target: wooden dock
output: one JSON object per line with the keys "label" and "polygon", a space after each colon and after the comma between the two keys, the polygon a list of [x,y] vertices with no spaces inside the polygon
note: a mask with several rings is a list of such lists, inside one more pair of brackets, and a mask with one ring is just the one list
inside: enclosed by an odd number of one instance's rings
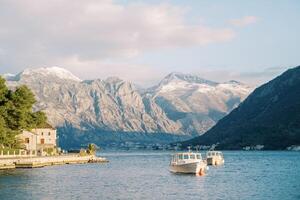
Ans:
{"label": "wooden dock", "polygon": [[40,156],[21,158],[0,158],[0,169],[4,169],[23,168],[38,168],[48,166],[57,165],[72,164],[76,164],[97,163],[105,163],[109,161],[105,158],[99,157],[93,155],[81,156],[77,154],[65,154],[67,155],[51,156]]}

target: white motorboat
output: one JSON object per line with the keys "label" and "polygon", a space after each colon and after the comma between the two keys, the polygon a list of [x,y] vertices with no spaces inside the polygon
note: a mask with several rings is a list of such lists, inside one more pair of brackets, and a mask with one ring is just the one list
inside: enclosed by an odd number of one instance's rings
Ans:
{"label": "white motorboat", "polygon": [[207,165],[205,161],[203,160],[201,155],[200,153],[196,153],[189,151],[190,152],[177,153],[173,155],[172,154],[172,159],[170,165],[170,171],[174,173],[181,173],[194,174],[203,175],[205,174],[207,169]]}
{"label": "white motorboat", "polygon": [[224,157],[222,152],[218,151],[208,151],[206,154],[206,158],[208,166],[209,165],[223,165],[225,161],[224,162]]}

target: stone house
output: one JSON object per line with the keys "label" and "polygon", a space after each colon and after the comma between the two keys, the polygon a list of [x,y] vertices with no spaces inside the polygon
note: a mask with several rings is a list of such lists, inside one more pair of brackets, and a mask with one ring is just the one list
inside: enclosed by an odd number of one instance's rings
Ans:
{"label": "stone house", "polygon": [[24,146],[26,150],[34,151],[37,150],[37,135],[35,133],[25,130],[23,130],[22,133],[17,136],[17,137],[21,142]]}
{"label": "stone house", "polygon": [[57,148],[57,135],[56,131],[53,127],[48,124],[45,127],[41,128],[36,128],[29,131],[25,130],[23,130],[21,134],[17,136],[22,142],[25,146],[25,150],[36,151],[41,152],[46,149],[53,149]]}
{"label": "stone house", "polygon": [[52,128],[40,128],[34,129],[31,131],[37,135],[37,148],[38,152],[40,150],[52,148],[56,148],[57,146],[57,140],[56,129]]}

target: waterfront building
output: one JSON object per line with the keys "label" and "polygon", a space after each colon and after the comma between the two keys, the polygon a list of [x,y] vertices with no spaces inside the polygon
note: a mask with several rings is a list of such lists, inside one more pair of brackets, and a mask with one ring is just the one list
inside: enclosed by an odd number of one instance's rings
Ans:
{"label": "waterfront building", "polygon": [[48,124],[43,127],[33,129],[29,131],[27,130],[23,130],[22,133],[17,136],[17,138],[21,140],[21,142],[24,146],[25,149],[31,151],[36,151],[39,153],[43,153],[44,150],[49,150],[49,149],[53,150],[57,148],[57,136],[56,129],[51,126],[51,125]]}
{"label": "waterfront building", "polygon": [[21,142],[23,146],[26,150],[32,151],[36,151],[37,149],[37,134],[33,132],[25,130],[23,130],[22,133],[17,136],[17,137]]}

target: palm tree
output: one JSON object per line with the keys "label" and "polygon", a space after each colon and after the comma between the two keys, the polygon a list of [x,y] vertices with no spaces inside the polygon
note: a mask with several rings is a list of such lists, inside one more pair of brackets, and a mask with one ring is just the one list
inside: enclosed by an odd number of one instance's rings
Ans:
{"label": "palm tree", "polygon": [[88,149],[87,150],[89,154],[94,155],[95,155],[96,151],[100,148],[96,145],[97,144],[91,143],[89,144],[88,145]]}

